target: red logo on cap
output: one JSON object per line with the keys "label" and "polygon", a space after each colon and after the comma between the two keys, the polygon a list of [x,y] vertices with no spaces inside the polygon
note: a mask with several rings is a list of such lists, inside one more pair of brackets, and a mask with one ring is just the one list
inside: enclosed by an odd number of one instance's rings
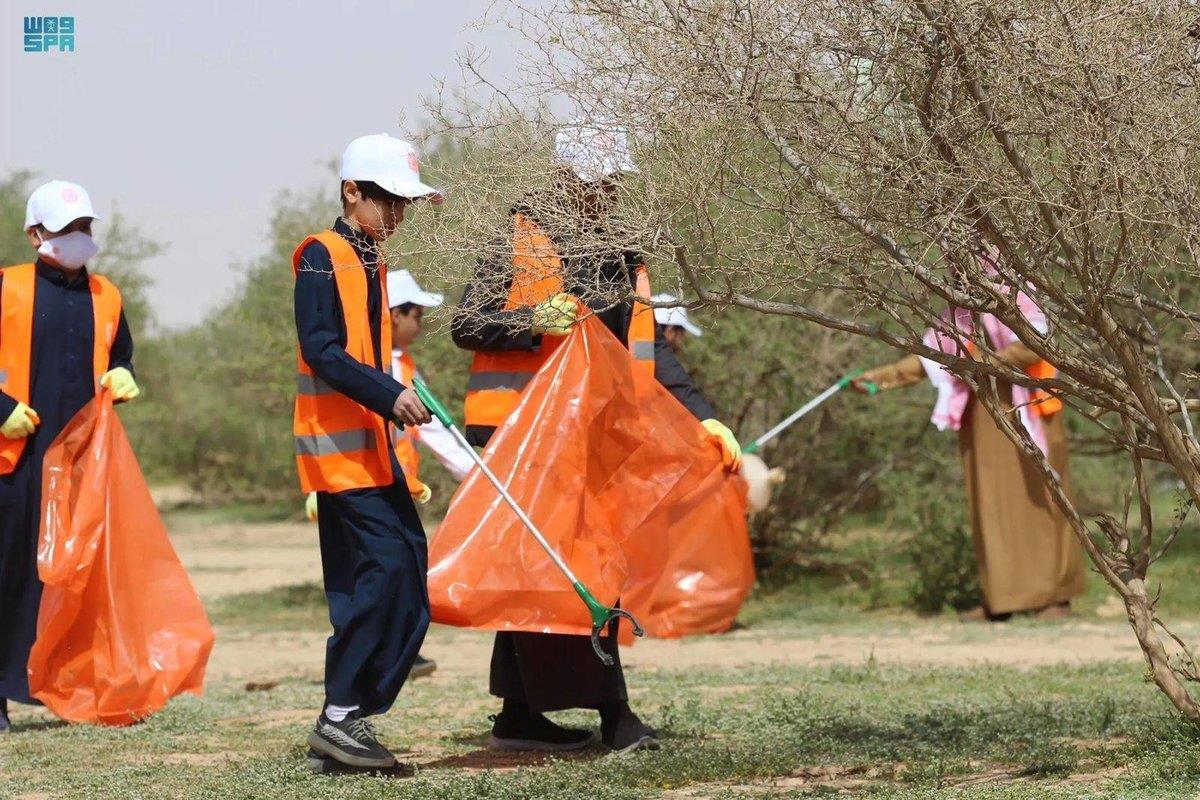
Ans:
{"label": "red logo on cap", "polygon": [[71,203],[77,202],[79,199],[79,195],[73,188],[67,187],[62,190],[61,195],[64,202]]}
{"label": "red logo on cap", "polygon": [[410,152],[408,155],[408,163],[411,169],[415,172],[419,172],[419,160],[417,154],[414,152]]}

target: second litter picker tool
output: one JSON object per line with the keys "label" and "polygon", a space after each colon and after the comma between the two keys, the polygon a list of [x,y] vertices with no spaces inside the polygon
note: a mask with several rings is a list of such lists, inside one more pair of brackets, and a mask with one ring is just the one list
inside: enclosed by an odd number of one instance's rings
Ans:
{"label": "second litter picker tool", "polygon": [[[844,376],[835,383],[823,391],[765,433],[743,448],[743,453],[756,454],[762,446],[776,437],[797,421],[821,405],[831,397],[852,384],[854,380],[861,375],[863,371],[859,370]],[[874,394],[878,391],[878,387],[871,383],[867,383],[867,390],[869,394]]]}
{"label": "second litter picker tool", "polygon": [[592,624],[591,641],[596,654],[605,665],[612,666],[613,658],[600,646],[600,634],[611,621],[623,618],[629,620],[635,636],[644,637],[644,630],[635,617],[627,611],[616,607],[610,608],[599,602],[582,582],[577,577],[559,553],[551,546],[542,533],[462,434],[447,410],[420,379],[414,379],[414,387],[420,399],[427,409],[443,423],[461,447],[468,453],[480,470],[501,496],[572,586],[585,605],[590,615]]}

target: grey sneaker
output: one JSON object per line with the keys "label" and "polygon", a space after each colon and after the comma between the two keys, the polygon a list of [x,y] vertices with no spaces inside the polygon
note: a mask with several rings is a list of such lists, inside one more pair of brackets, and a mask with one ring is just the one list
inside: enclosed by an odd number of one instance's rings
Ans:
{"label": "grey sneaker", "polygon": [[342,764],[353,767],[386,769],[395,766],[396,760],[392,753],[380,744],[373,726],[367,719],[356,714],[349,715],[342,722],[332,722],[323,711],[308,739],[309,747],[317,753],[333,759]]}

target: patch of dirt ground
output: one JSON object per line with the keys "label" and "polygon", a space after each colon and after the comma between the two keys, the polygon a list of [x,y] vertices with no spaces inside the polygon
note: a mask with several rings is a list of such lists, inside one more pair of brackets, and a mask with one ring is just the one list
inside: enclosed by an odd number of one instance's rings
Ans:
{"label": "patch of dirt ground", "polygon": [[[707,666],[788,664],[803,665],[880,663],[967,666],[987,663],[1030,667],[1050,664],[1141,660],[1141,655],[1123,619],[1090,619],[1049,626],[966,624],[945,620],[913,621],[896,630],[850,625],[845,633],[790,633],[785,623],[720,635],[679,640],[646,640],[626,650],[622,657],[634,670]],[[193,522],[173,526],[172,538],[203,599],[209,601],[234,593],[261,591],[320,579],[320,563],[315,526],[308,523],[204,524]],[[221,628],[209,673],[215,679],[259,682],[295,677],[319,680],[323,669],[325,632],[252,632]],[[491,654],[491,634],[434,626],[423,652],[438,661],[440,669],[435,678],[484,677]]]}

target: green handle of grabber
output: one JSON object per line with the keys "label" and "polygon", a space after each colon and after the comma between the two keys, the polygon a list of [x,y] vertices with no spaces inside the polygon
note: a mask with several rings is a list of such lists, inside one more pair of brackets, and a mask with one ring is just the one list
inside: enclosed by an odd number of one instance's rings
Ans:
{"label": "green handle of grabber", "polygon": [[[842,389],[848,388],[853,382],[857,378],[864,374],[865,370],[859,369],[845,375],[839,380],[837,385]],[[879,393],[879,388],[877,384],[871,381],[865,381],[863,384],[868,395],[873,395]]]}
{"label": "green handle of grabber", "polygon": [[420,378],[414,378],[413,384],[419,398],[429,411],[443,423],[448,429],[455,426],[453,418],[445,407],[432,393],[426,384]]}
{"label": "green handle of grabber", "polygon": [[[864,373],[864,369],[859,369],[846,374],[835,383],[839,390],[843,390],[851,386],[854,380],[859,377]],[[760,446],[755,442],[751,442],[742,446],[742,452],[745,454],[754,454],[758,452]],[[864,383],[868,395],[873,395],[879,392],[879,388],[875,383],[868,381]]]}
{"label": "green handle of grabber", "polygon": [[610,613],[610,609],[602,604],[594,597],[583,583],[578,581],[573,584],[574,589],[587,607],[591,616],[593,627],[597,628],[601,627],[607,623]]}

